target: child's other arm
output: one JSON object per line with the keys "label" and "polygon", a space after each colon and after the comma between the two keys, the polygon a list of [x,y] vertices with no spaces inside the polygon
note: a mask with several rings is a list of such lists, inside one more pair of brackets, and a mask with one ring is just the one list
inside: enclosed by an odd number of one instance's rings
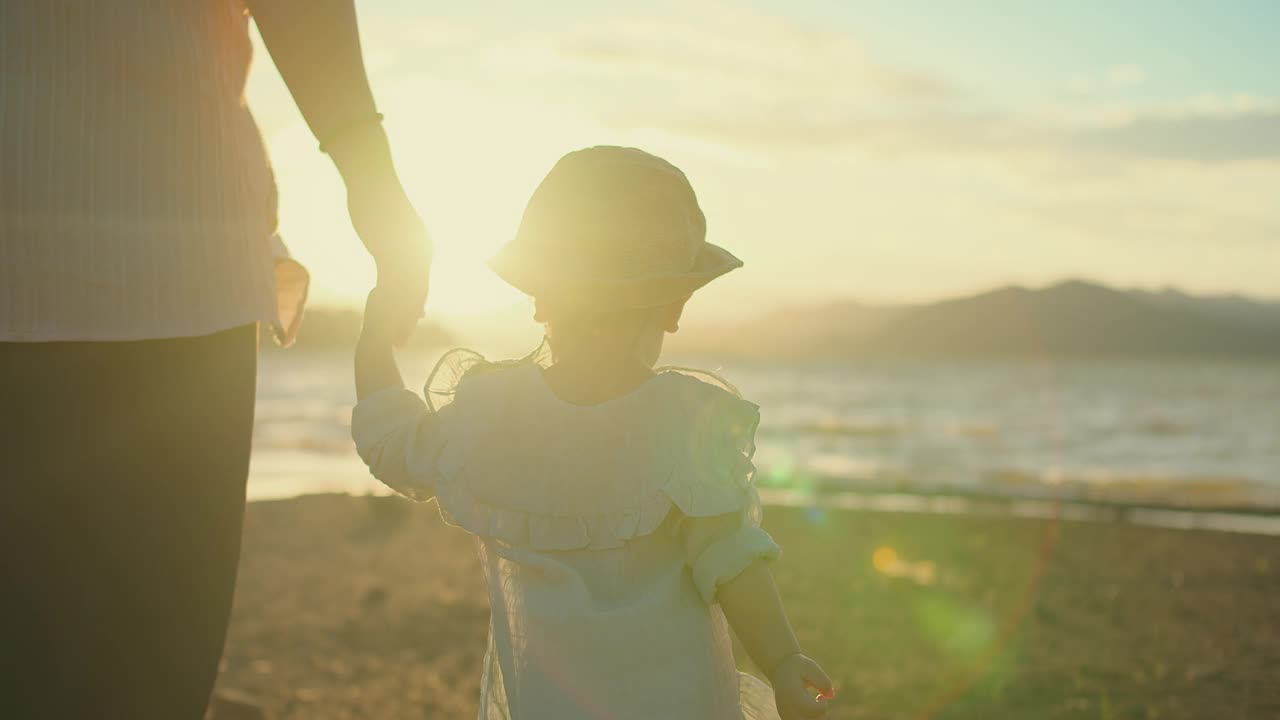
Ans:
{"label": "child's other arm", "polygon": [[819,718],[825,716],[827,699],[833,695],[832,682],[816,663],[802,653],[799,643],[786,616],[776,584],[766,562],[757,561],[731,580],[719,586],[717,596],[723,612],[752,660],[767,674],[774,689],[779,712],[784,720],[796,718]]}
{"label": "child's other arm", "polygon": [[773,687],[779,710],[784,720],[824,717],[827,698],[833,694],[831,682],[815,662],[804,656],[786,615],[768,563],[778,555],[777,545],[742,512],[685,518],[682,534],[694,581],[705,601],[718,603],[745,649],[758,667],[766,673]]}

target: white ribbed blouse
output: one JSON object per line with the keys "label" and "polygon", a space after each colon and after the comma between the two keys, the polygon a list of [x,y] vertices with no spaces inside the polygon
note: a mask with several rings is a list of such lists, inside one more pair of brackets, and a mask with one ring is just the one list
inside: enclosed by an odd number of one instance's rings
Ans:
{"label": "white ribbed blouse", "polygon": [[243,97],[252,52],[243,0],[5,0],[0,3],[0,341],[119,340],[195,336],[257,321],[271,321],[291,330],[305,295],[306,272],[281,258],[285,251],[275,234],[275,186],[261,138]]}

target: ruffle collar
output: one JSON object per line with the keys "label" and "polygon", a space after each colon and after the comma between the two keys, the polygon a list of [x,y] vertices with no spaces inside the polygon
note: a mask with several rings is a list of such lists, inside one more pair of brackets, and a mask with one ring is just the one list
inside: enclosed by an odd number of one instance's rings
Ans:
{"label": "ruffle collar", "polygon": [[598,405],[578,406],[562,401],[550,391],[537,364],[523,363],[488,370],[462,381],[453,400],[442,412],[444,441],[438,456],[435,492],[444,520],[483,537],[539,550],[606,549],[655,532],[674,507],[690,517],[757,511],[758,501],[752,484],[754,435],[759,420],[758,407],[726,389],[676,370],[662,372],[630,393]]}

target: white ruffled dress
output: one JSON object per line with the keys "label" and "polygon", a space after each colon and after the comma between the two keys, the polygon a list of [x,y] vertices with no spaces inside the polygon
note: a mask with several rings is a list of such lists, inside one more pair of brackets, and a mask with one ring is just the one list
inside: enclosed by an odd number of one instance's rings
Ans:
{"label": "white ruffled dress", "polygon": [[359,452],[375,476],[400,493],[419,500],[437,499],[443,518],[477,536],[492,611],[479,714],[480,720],[658,720],[772,720],[778,717],[768,685],[736,670],[727,624],[716,602],[717,588],[758,560],[777,558],[779,548],[759,526],[758,499],[750,483],[758,408],[723,388],[677,371],[661,372],[630,393],[595,406],[570,405],[553,394],[537,365],[527,362],[469,373],[450,404],[433,412],[415,392],[388,389],[365,398],[354,410],[352,429]]}

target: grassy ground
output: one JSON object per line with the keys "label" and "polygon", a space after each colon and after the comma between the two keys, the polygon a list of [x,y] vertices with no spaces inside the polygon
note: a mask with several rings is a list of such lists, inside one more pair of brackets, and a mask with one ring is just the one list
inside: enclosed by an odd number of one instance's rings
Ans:
{"label": "grassy ground", "polygon": [[[1280,717],[1280,538],[1000,518],[772,509],[765,520],[785,551],[775,570],[805,648],[828,668],[840,691],[830,718],[1127,718],[1263,719]],[[252,698],[275,720],[474,718],[488,613],[471,538],[442,524],[434,508],[394,499],[321,496],[253,504],[248,511],[241,577],[220,687]]]}

